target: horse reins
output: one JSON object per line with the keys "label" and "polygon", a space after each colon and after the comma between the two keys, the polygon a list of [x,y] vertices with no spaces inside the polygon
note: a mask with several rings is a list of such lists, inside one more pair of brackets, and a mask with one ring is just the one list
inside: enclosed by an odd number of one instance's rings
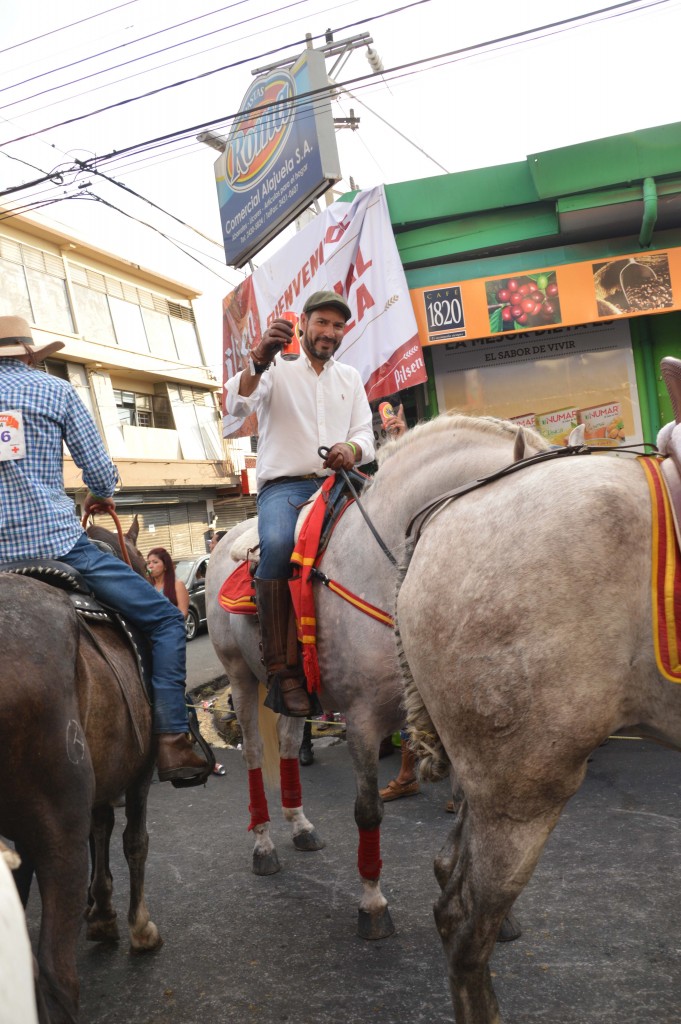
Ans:
{"label": "horse reins", "polygon": [[[335,471],[342,476],[359,510],[371,532],[382,550],[395,569],[399,566],[397,561],[379,534],[363,506],[360,500],[358,493],[351,480],[349,475],[345,469],[341,468],[342,469]],[[321,458],[326,460],[330,451],[330,448],[323,446],[318,449],[318,453]]]}
{"label": "horse reins", "polygon": [[[103,509],[113,520],[115,525],[121,551],[121,558],[132,568],[131,560],[128,552],[119,518],[113,509]],[[94,513],[86,512],[82,518],[81,524],[85,530],[88,520]]]}
{"label": "horse reins", "polygon": [[[471,492],[521,470],[543,462],[553,461],[560,458],[573,456],[608,453],[608,449],[599,446],[576,445],[539,452],[526,458],[518,460],[487,476],[461,485],[431,500],[420,507],[410,520],[406,533],[407,542],[415,546],[424,528],[446,505]],[[641,454],[640,449],[653,448],[653,454],[658,450],[652,442],[643,442],[639,445],[618,446],[617,452],[629,452],[633,454]]]}

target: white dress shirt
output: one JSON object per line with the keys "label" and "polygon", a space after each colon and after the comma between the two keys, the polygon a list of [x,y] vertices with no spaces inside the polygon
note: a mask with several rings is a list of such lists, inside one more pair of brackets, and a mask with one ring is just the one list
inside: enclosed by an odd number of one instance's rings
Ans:
{"label": "white dress shirt", "polygon": [[244,417],[253,412],[257,413],[259,436],[256,475],[259,490],[267,481],[281,477],[303,476],[309,474],[328,475],[316,450],[321,446],[329,447],[340,442],[353,441],[361,448],[363,464],[374,459],[374,441],[371,411],[360,376],[355,368],[330,359],[318,375],[304,352],[295,360],[284,360],[279,355],[269,369],[262,374],[254,392],[247,397],[238,394],[238,390],[242,371],[227,381],[227,410],[231,415]]}

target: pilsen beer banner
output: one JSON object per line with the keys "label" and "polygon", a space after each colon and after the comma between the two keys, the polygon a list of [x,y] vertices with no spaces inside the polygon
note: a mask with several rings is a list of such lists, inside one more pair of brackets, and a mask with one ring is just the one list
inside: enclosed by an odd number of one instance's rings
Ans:
{"label": "pilsen beer banner", "polygon": [[[224,382],[247,365],[250,352],[259,342],[269,323],[287,309],[300,314],[307,297],[315,291],[332,289],[345,297],[353,313],[336,358],[357,368],[371,401],[425,381],[427,377],[408,287],[396,247],[383,186],[359,193],[351,203],[335,202],[225,298],[223,305],[224,348]],[[223,436],[254,435],[257,431],[252,416],[245,421],[231,417],[223,407]]]}
{"label": "pilsen beer banner", "polygon": [[412,290],[411,294],[423,345],[490,337],[497,335],[597,322],[681,308],[681,250],[672,249],[526,271],[485,279],[477,279]]}

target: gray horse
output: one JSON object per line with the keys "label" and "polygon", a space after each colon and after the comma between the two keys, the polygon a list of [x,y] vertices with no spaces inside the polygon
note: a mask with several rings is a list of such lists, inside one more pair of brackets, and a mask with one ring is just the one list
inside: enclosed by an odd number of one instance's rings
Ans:
{"label": "gray horse", "polygon": [[[359,833],[358,861],[362,885],[358,932],[364,938],[384,938],[394,931],[386,900],[380,888],[380,826],[384,808],[378,792],[378,750],[381,739],[404,725],[403,692],[397,649],[392,628],[366,615],[327,588],[317,584],[316,610],[323,707],[345,713],[348,746],[356,779],[355,818]],[[444,416],[420,425],[382,450],[378,472],[365,488],[361,501],[381,537],[397,561],[403,556],[406,525],[421,503],[449,488],[499,468],[547,445],[539,436],[497,420],[488,420],[487,441],[470,453],[466,442],[470,435],[467,416]],[[253,523],[242,523],[221,540],[210,560],[206,583],[208,625],[212,642],[231,683],[234,705],[243,734],[243,751],[250,778],[262,764],[263,745],[258,726],[258,681],[265,678],[259,650],[259,630],[255,617],[228,614],[216,603],[219,587],[235,566],[231,556],[234,541]],[[393,615],[398,572],[371,533],[355,504],[339,520],[321,564],[322,571],[365,601]],[[267,821],[255,825],[254,872],[263,874],[279,868]],[[278,728],[282,760],[297,758],[303,728],[301,719],[280,718]],[[294,842],[301,848],[315,849],[315,833],[301,806],[284,810],[294,829]]]}
{"label": "gray horse", "polygon": [[[427,752],[421,766],[443,774],[451,761],[464,796],[452,833],[434,865],[442,893],[435,906],[436,923],[444,945],[457,1024],[498,1024],[500,1018],[488,964],[499,926],[530,877],[566,802],[583,782],[589,753],[617,729],[634,727],[677,748],[681,747],[681,686],[663,677],[656,666],[651,609],[651,502],[643,468],[630,456],[592,455],[533,465],[450,503],[427,523],[416,545],[397,600],[397,616],[407,671],[412,673],[406,701],[414,736],[426,735]],[[487,445],[487,433],[470,429],[468,445],[471,459]]]}

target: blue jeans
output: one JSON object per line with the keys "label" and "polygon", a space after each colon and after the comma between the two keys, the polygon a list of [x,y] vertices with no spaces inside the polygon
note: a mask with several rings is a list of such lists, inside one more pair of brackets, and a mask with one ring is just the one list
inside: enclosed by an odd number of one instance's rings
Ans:
{"label": "blue jeans", "polygon": [[179,733],[188,731],[187,709],[185,705],[186,641],[184,620],[182,614],[172,603],[125,563],[109,553],[103,551],[83,534],[74,547],[59,559],[77,570],[101,601],[119,611],[146,635],[152,647],[153,728],[155,733]]}
{"label": "blue jeans", "polygon": [[325,478],[321,477],[317,479],[279,482],[264,485],[257,495],[258,525],[260,542],[260,560],[255,574],[256,578],[270,580],[288,578],[291,570],[290,559],[294,546],[295,529],[300,507],[319,489]]}

